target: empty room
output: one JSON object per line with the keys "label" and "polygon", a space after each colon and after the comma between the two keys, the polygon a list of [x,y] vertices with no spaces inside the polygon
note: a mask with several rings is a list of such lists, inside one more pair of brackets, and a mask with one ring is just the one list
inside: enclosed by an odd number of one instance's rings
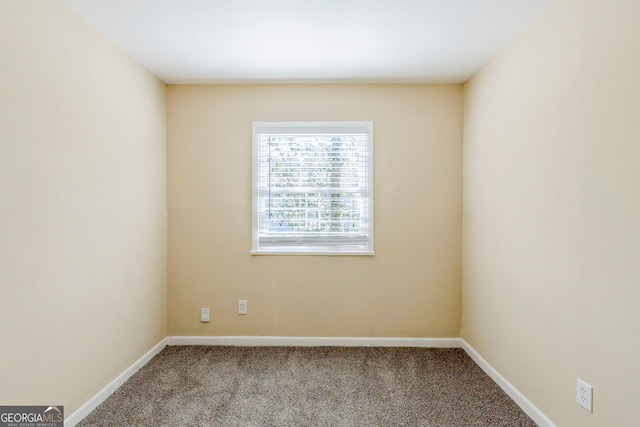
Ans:
{"label": "empty room", "polygon": [[639,425],[640,283],[640,0],[0,0],[0,426],[328,426],[492,426],[627,427]]}

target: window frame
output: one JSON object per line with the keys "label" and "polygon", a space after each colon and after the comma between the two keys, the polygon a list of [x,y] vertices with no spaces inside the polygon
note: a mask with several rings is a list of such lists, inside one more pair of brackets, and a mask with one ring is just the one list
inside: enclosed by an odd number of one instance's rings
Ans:
{"label": "window frame", "polygon": [[[374,256],[374,195],[373,186],[374,182],[373,139],[373,121],[315,121],[311,122],[252,122],[252,242],[251,255],[347,255]],[[368,134],[367,143],[367,187],[365,193],[367,201],[367,235],[363,246],[353,245],[303,245],[295,246],[290,244],[281,246],[273,245],[260,245],[259,235],[260,207],[260,176],[259,172],[260,154],[260,146],[259,135],[264,133],[263,129],[273,129],[274,133],[285,133],[289,131],[293,134],[303,131],[315,133],[348,133],[354,129],[363,130]]]}

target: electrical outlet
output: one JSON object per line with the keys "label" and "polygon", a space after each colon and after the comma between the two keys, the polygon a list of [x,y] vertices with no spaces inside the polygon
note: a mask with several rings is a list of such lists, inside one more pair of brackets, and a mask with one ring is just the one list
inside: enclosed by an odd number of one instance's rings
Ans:
{"label": "electrical outlet", "polygon": [[578,404],[590,412],[593,412],[592,405],[593,391],[593,387],[579,379],[577,379],[577,393],[576,398]]}
{"label": "electrical outlet", "polygon": [[248,311],[247,300],[238,300],[238,314],[244,315],[248,314]]}
{"label": "electrical outlet", "polygon": [[210,308],[206,307],[204,307],[200,309],[200,321],[204,323],[210,322]]}

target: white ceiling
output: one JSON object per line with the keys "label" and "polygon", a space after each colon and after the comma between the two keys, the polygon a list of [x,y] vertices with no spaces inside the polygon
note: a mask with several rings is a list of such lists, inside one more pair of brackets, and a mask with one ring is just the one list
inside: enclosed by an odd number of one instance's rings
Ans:
{"label": "white ceiling", "polygon": [[319,82],[398,83],[460,83],[465,81],[511,41],[529,24],[557,0],[65,0],[72,8],[89,21],[125,52],[165,82],[175,84],[218,83],[315,83]]}

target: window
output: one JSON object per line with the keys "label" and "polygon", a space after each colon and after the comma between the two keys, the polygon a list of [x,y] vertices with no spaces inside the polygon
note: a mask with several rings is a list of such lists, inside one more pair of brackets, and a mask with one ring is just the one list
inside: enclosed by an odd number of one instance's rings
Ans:
{"label": "window", "polygon": [[373,122],[305,122],[275,123],[253,122],[253,231],[252,254],[338,254],[373,255]]}

